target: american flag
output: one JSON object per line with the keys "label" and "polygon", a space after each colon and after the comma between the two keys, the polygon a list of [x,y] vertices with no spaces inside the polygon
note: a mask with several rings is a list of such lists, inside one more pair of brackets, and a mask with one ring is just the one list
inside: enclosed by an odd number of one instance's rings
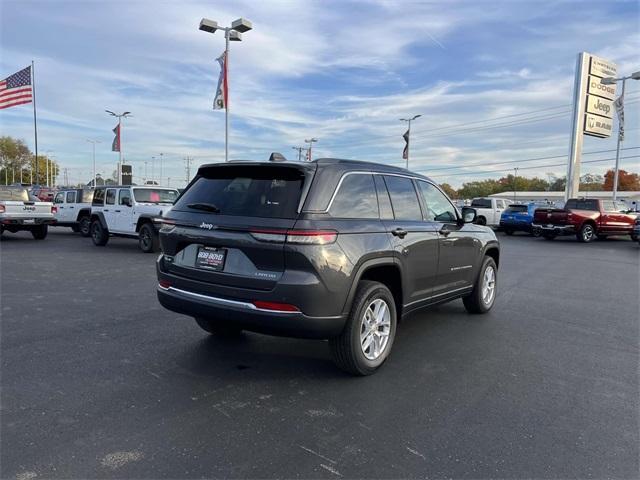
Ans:
{"label": "american flag", "polygon": [[32,102],[31,66],[30,66],[0,81],[0,109],[3,109]]}

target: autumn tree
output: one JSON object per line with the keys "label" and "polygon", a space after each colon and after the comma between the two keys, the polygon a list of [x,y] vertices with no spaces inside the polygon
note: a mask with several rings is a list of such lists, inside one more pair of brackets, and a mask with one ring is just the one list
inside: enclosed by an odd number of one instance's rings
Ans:
{"label": "autumn tree", "polygon": [[[618,181],[618,191],[640,191],[640,175],[636,173],[630,173],[624,170],[619,170]],[[614,170],[608,170],[604,176],[604,181],[603,190],[608,191],[613,191],[614,174]]]}
{"label": "autumn tree", "polygon": [[456,199],[458,197],[458,193],[457,192],[452,186],[447,183],[444,183],[440,184],[441,189],[446,193],[448,197],[452,199]]}

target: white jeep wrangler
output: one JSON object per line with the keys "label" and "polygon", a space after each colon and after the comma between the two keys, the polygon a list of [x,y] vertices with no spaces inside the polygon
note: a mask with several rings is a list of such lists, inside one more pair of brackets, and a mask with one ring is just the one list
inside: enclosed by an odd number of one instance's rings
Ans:
{"label": "white jeep wrangler", "polygon": [[93,190],[79,189],[66,189],[58,191],[55,195],[53,202],[57,209],[55,216],[56,220],[55,226],[71,227],[74,232],[78,232],[84,237],[90,236],[90,226],[91,204],[93,196]]}
{"label": "white jeep wrangler", "polygon": [[153,186],[110,186],[95,188],[91,209],[91,222],[90,231],[92,239],[96,246],[105,246],[111,235],[133,238],[138,238],[141,250],[146,253],[151,253],[157,251],[159,246],[158,236],[159,222],[164,211],[170,208],[178,197],[180,193],[175,189]]}

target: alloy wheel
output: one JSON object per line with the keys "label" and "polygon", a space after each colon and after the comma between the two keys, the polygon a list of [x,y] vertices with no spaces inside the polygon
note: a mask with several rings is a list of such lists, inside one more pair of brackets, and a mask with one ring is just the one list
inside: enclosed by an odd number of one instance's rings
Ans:
{"label": "alloy wheel", "polygon": [[489,265],[485,270],[483,277],[482,288],[482,299],[485,305],[490,305],[494,298],[495,294],[496,282],[496,278],[495,271],[493,267]]}
{"label": "alloy wheel", "polygon": [[388,345],[391,328],[391,315],[388,304],[383,299],[377,298],[370,303],[365,310],[362,319],[360,333],[360,341],[362,352],[367,359],[372,361],[378,359],[385,351]]}

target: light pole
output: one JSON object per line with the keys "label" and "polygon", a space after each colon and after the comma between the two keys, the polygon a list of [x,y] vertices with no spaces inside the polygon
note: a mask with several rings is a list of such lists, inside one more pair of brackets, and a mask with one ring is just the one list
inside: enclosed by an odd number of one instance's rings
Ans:
{"label": "light pole", "polygon": [[409,166],[409,160],[410,136],[411,122],[416,119],[422,116],[420,115],[422,114],[418,114],[409,119],[405,119],[403,118],[399,119],[400,121],[407,122],[408,124],[408,129],[406,135],[407,135],[406,142],[407,143],[406,148],[406,167],[408,170]]}
{"label": "light pole", "polygon": [[155,182],[155,156],[152,156],[151,159],[152,159],[151,174],[151,181],[153,185]]}
{"label": "light pole", "polygon": [[48,150],[45,152],[46,156],[45,158],[46,162],[46,186],[49,187],[50,185],[49,181],[50,177],[49,167],[50,159],[49,161],[50,154],[52,151],[53,150]]}
{"label": "light pole", "polygon": [[314,137],[315,138],[307,139],[303,140],[310,145],[309,146],[307,150],[307,161],[312,161],[312,144],[318,141],[318,139]]}
{"label": "light pole", "polygon": [[225,73],[225,90],[224,98],[225,120],[225,162],[228,162],[229,113],[229,90],[228,86],[229,68],[229,41],[242,41],[242,33],[246,32],[252,29],[252,23],[246,19],[240,18],[232,22],[231,27],[220,27],[216,21],[203,18],[200,23],[199,29],[209,33],[215,33],[216,30],[223,30],[225,37],[224,67]]}
{"label": "light pole", "polygon": [[520,167],[515,167],[514,170],[515,174],[514,175],[514,203],[516,203],[517,199],[517,175],[519,168]]}
{"label": "light pole", "polygon": [[118,136],[119,144],[118,146],[119,158],[117,170],[117,181],[118,185],[122,185],[122,174],[121,170],[123,160],[122,149],[122,124],[121,120],[126,117],[131,116],[131,112],[127,111],[121,114],[117,114],[109,110],[104,111],[108,113],[113,116],[118,118]]}
{"label": "light pole", "polygon": [[626,80],[629,79],[640,80],[640,71],[637,71],[628,76],[618,78],[610,77],[601,78],[601,83],[607,85],[614,84],[618,82],[622,82],[622,89],[621,94],[617,101],[620,105],[618,111],[618,134],[614,174],[613,189],[613,200],[617,200],[617,195],[619,176],[619,159],[621,144],[624,137],[624,97]]}
{"label": "light pole", "polygon": [[306,147],[290,147],[293,149],[297,151],[298,151],[298,161],[301,162],[302,160],[302,150],[306,149],[304,148]]}
{"label": "light pole", "polygon": [[97,186],[96,181],[96,166],[95,147],[96,143],[102,143],[102,142],[98,140],[88,139],[86,141],[92,144],[93,156],[93,185],[94,189]]}

